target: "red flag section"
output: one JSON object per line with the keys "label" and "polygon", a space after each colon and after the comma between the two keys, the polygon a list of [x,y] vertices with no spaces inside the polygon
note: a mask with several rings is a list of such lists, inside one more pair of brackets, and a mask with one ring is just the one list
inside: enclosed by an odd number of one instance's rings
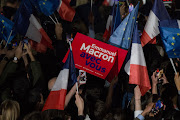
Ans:
{"label": "red flag section", "polygon": [[47,47],[52,49],[53,48],[51,39],[49,37],[42,27],[41,25],[34,16],[32,13],[29,19],[30,23],[30,24],[27,31],[25,36],[26,36],[32,40],[36,42],[31,42],[31,44],[32,48],[39,52],[46,52]]}
{"label": "red flag section", "polygon": [[60,3],[60,4],[57,10],[60,15],[62,19],[72,22],[73,19],[75,15],[75,10],[69,5],[70,1],[70,0],[65,1],[67,0],[61,0]]}

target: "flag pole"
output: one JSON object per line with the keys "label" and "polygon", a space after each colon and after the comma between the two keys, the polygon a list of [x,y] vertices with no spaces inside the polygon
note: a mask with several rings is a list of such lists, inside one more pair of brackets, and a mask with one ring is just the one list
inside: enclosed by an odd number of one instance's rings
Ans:
{"label": "flag pole", "polygon": [[6,48],[10,38],[12,34],[13,30],[12,29],[10,33],[7,41],[5,47]]}
{"label": "flag pole", "polygon": [[177,72],[174,64],[172,58],[169,58],[173,68],[175,72],[176,75],[177,73]]}
{"label": "flag pole", "polygon": [[129,7],[129,1],[127,0],[126,1]]}
{"label": "flag pole", "polygon": [[[70,46],[70,50],[72,51],[71,41],[69,40],[68,42]],[[78,86],[78,82],[76,82],[76,89],[79,94]]]}
{"label": "flag pole", "polygon": [[0,44],[2,45],[3,43],[3,39]]}
{"label": "flag pole", "polygon": [[56,20],[56,21],[59,25],[59,22],[55,14],[54,15],[54,16]]}
{"label": "flag pole", "polygon": [[93,0],[91,0],[91,13],[92,11]]}
{"label": "flag pole", "polygon": [[53,19],[51,16],[49,16],[50,18],[54,23],[55,24],[57,24]]}

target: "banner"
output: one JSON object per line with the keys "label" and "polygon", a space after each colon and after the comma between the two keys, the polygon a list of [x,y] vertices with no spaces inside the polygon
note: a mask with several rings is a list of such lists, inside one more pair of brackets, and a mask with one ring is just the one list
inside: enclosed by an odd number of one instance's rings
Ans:
{"label": "banner", "polygon": [[[75,65],[76,68],[83,70],[91,74],[101,78],[104,79],[105,79],[111,70],[114,64],[115,64],[115,60],[118,60],[118,72],[119,72],[127,53],[127,50],[121,49],[105,43],[99,41],[84,35],[79,33],[77,33],[72,43],[72,49]],[[68,51],[63,61],[64,63],[69,53]]]}

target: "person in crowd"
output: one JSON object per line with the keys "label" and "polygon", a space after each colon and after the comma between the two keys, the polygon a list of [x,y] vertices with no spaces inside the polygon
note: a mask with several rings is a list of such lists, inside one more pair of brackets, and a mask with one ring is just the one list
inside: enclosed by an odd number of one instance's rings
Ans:
{"label": "person in crowd", "polygon": [[[173,59],[178,73],[174,73],[173,69],[168,57],[164,51],[164,47],[159,36],[157,38],[157,45],[148,44],[143,47],[146,62],[151,85],[151,89],[143,96],[141,94],[141,86],[128,84],[128,80],[129,76],[125,73],[122,66],[121,71],[118,76],[113,79],[111,83],[87,73],[87,80],[86,84],[79,84],[78,89],[78,93],[76,83],[67,89],[65,100],[64,110],[50,109],[43,111],[41,111],[49,93],[55,84],[58,74],[63,67],[64,63],[62,62],[69,48],[67,40],[68,40],[70,36],[71,41],[75,36],[77,32],[81,33],[92,38],[98,39],[100,41],[106,42],[108,41],[103,39],[103,33],[105,30],[106,22],[112,8],[112,6],[103,6],[104,0],[93,0],[92,10],[90,0],[83,1],[73,0],[66,2],[70,5],[77,11],[72,23],[61,19],[57,11],[51,16],[54,20],[57,17],[55,25],[48,16],[40,15],[39,13],[35,16],[41,16],[39,20],[43,24],[42,26],[52,41],[53,49],[49,49],[44,53],[37,52],[34,55],[34,51],[29,43],[24,43],[23,40],[17,39],[18,46],[14,48],[5,47],[5,41],[1,42],[0,47],[0,116],[0,120],[134,120],[180,120],[180,74],[180,59]],[[154,0],[146,0],[144,6],[142,0],[120,0],[120,12],[122,20],[129,14],[129,4],[137,5],[138,1],[140,1],[140,6],[137,20],[140,33],[142,33],[147,19],[153,4]],[[9,19],[12,20],[19,6],[20,0],[6,0],[6,4],[3,8],[2,14]],[[175,0],[175,9],[172,15],[172,19],[179,19],[179,0]],[[157,69],[161,69],[160,68],[164,70],[160,77],[157,76]],[[79,77],[76,78],[79,83]]]}
{"label": "person in crowd", "polygon": [[2,102],[0,108],[0,113],[1,111],[0,116],[0,120],[18,120],[18,119],[20,115],[20,107],[18,102],[16,101],[10,100],[6,100]]}
{"label": "person in crowd", "polygon": [[21,0],[6,0],[6,4],[3,8],[3,15],[8,18],[8,19],[13,20],[13,16],[16,12],[17,8],[19,7],[20,1]]}

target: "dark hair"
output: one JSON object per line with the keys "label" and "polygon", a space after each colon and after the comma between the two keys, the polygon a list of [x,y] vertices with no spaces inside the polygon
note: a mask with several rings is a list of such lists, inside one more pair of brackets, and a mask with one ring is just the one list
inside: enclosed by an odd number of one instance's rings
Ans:
{"label": "dark hair", "polygon": [[168,106],[168,105],[173,107],[172,104],[172,99],[177,95],[177,91],[176,87],[172,85],[169,83],[165,84],[164,84],[161,89],[161,99],[162,99],[164,104],[167,106]]}
{"label": "dark hair", "polygon": [[50,110],[46,110],[42,112],[42,114],[43,120],[66,120],[66,115],[68,114],[64,111],[59,110],[55,109],[48,109]]}
{"label": "dark hair", "polygon": [[42,117],[41,112],[39,112],[35,111],[37,112],[33,112],[31,113],[26,115],[23,120],[43,120]]}
{"label": "dark hair", "polygon": [[22,0],[6,0],[6,3],[16,4],[14,3],[19,2]]}

